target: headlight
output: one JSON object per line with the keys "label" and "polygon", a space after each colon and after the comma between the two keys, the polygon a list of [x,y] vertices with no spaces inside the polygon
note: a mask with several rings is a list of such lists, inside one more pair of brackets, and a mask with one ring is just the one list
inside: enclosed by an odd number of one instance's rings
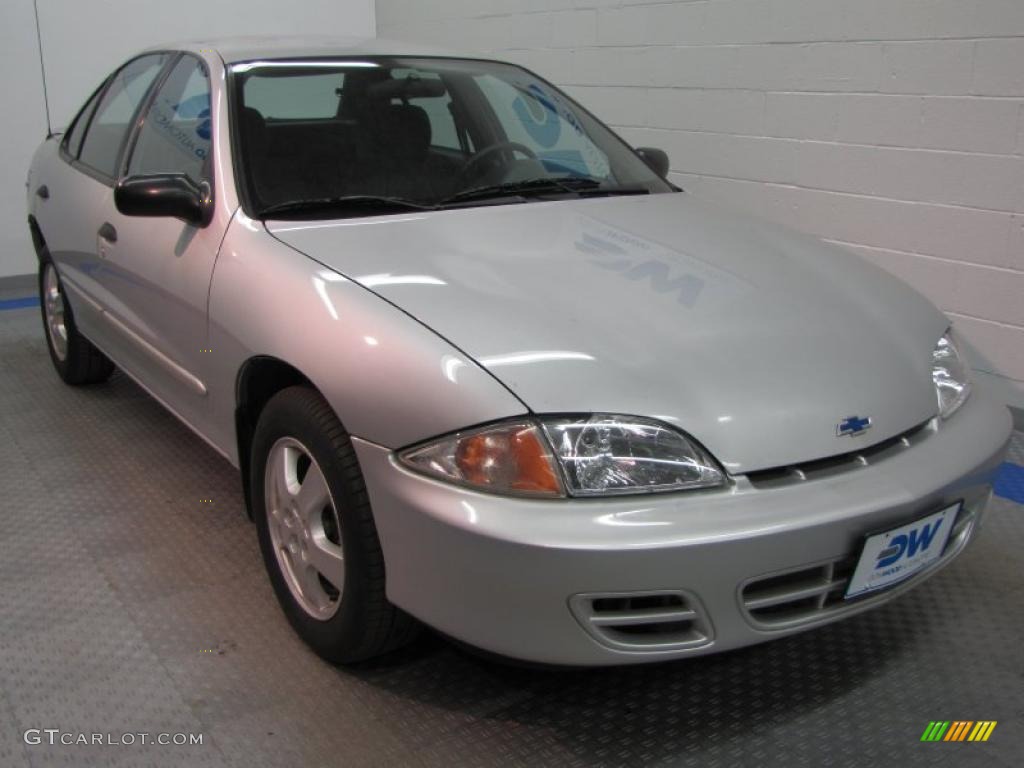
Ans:
{"label": "headlight", "polygon": [[935,386],[940,416],[944,419],[953,414],[967,399],[971,390],[969,368],[963,360],[953,338],[950,330],[940,339],[933,352],[932,376]]}
{"label": "headlight", "polygon": [[575,496],[583,496],[668,491],[714,487],[724,484],[725,475],[714,460],[698,445],[681,432],[656,421],[634,417],[600,414],[593,416],[545,420],[543,425],[563,470],[569,492]]}
{"label": "headlight", "polygon": [[649,419],[605,414],[513,421],[451,436],[402,452],[398,458],[409,467],[442,480],[500,494],[553,497],[590,496],[684,490],[724,485],[725,473],[703,449],[684,434],[668,426]]}

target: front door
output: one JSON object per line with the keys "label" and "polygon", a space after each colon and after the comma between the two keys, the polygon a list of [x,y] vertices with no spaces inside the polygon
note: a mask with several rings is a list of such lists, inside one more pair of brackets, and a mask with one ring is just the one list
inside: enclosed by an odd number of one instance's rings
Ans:
{"label": "front door", "polygon": [[[201,433],[208,406],[205,376],[210,353],[207,348],[207,302],[213,269],[226,224],[220,217],[204,228],[174,218],[130,217],[117,212],[111,195],[105,207],[106,218],[102,225],[110,236],[100,242],[109,318],[119,338],[114,358],[158,398]],[[176,62],[150,102],[133,146],[129,147],[125,165],[126,177],[179,172],[215,190],[211,159],[212,131],[210,84],[206,63],[187,53]]]}

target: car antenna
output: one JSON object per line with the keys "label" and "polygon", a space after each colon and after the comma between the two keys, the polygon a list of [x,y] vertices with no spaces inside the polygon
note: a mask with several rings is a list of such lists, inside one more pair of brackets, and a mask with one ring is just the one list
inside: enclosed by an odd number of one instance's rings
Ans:
{"label": "car antenna", "polygon": [[33,6],[35,18],[39,56],[43,90],[47,127],[47,140],[53,136],[50,114],[44,62],[41,34],[38,10],[38,0],[33,0]]}

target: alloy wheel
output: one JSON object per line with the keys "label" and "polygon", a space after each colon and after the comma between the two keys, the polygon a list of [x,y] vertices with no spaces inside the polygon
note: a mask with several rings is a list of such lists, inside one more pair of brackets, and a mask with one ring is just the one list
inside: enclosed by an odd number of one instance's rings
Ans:
{"label": "alloy wheel", "polygon": [[345,562],[338,514],[324,474],[308,449],[293,437],[281,437],[272,447],[268,455],[264,479],[265,506],[271,540],[281,573],[293,597],[306,613],[319,620],[328,620],[337,612],[345,587]]}
{"label": "alloy wheel", "polygon": [[63,362],[67,355],[68,337],[65,319],[65,309],[61,285],[55,269],[52,263],[48,263],[45,267],[43,285],[43,300],[48,337],[52,348],[58,360]]}

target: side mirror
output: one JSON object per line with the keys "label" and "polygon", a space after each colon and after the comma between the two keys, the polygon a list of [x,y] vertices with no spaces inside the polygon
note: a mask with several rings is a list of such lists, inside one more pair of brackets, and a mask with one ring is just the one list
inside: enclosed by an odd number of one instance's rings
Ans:
{"label": "side mirror", "polygon": [[114,200],[118,211],[127,216],[156,217],[172,217],[181,219],[190,224],[202,227],[209,223],[213,210],[210,186],[205,182],[197,183],[184,174],[154,174],[126,177],[118,183],[114,191]]}
{"label": "side mirror", "polygon": [[670,169],[670,162],[668,154],[662,149],[646,147],[638,147],[635,151],[638,156],[656,173],[662,178],[666,178]]}

